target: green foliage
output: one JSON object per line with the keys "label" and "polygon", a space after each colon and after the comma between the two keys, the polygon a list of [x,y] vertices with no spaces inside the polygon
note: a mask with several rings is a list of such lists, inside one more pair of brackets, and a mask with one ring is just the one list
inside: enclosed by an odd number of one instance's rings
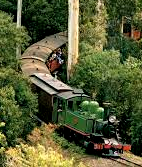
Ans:
{"label": "green foliage", "polygon": [[[27,1],[23,1],[22,14],[22,25],[24,25],[27,29],[31,38],[33,43],[38,41],[45,37],[46,36],[59,32],[63,31],[67,29],[68,5],[68,1],[66,0],[53,0],[49,1],[45,0],[25,0]],[[17,2],[18,1],[10,0],[3,0],[2,6],[1,4],[0,6],[0,10],[7,11],[5,12],[10,13],[15,16],[15,20],[16,22]]]}
{"label": "green foliage", "polygon": [[142,49],[141,43],[141,39],[140,41],[136,41],[127,37],[121,35],[121,34],[118,33],[113,36],[109,36],[107,37],[108,41],[106,48],[107,50],[112,49],[119,50],[121,54],[121,59],[124,64],[124,61],[130,56],[140,59],[142,58],[142,54],[141,47]]}
{"label": "green foliage", "polygon": [[10,66],[13,68],[15,68],[17,67],[16,52],[16,45],[19,44],[23,50],[25,45],[26,45],[29,38],[26,32],[23,27],[22,27],[18,29],[16,28],[16,24],[14,23],[13,22],[12,18],[7,14],[1,11],[0,12],[0,47],[0,66],[5,66],[3,67]]}
{"label": "green foliage", "polygon": [[132,117],[131,129],[132,137],[132,147],[133,145],[132,149],[134,150],[132,150],[135,154],[140,155],[142,156],[142,150],[141,152],[142,144],[142,105],[141,100],[138,100],[135,106],[134,111]]}
{"label": "green foliage", "polygon": [[0,154],[2,154],[5,150],[6,145],[7,147],[7,143],[5,135],[1,132],[1,128],[5,126],[5,124],[6,123],[2,122],[0,124]]}
{"label": "green foliage", "polygon": [[[104,80],[111,75],[110,70],[111,69],[115,69],[115,68],[120,66],[120,56],[118,52],[114,51],[96,52],[95,51],[93,48],[92,50],[90,46],[89,48],[89,53],[85,52],[83,52],[80,54],[80,58],[82,57],[82,59],[80,59],[79,63],[76,67],[75,70],[75,77],[72,78],[71,83],[73,83],[78,87],[85,88],[85,91],[89,93],[91,95],[95,94],[100,90],[96,90],[101,86],[98,85],[102,84],[100,82],[100,77]],[[95,87],[95,91],[94,89]],[[83,44],[84,46],[84,43]]]}
{"label": "green foliage", "polygon": [[29,32],[29,34],[32,38],[33,42],[37,41],[43,38],[48,35],[63,31],[67,29],[67,12],[68,14],[67,7],[67,1],[61,0],[53,0],[49,2],[46,0],[37,0],[35,1],[29,2],[29,4],[23,12],[25,13],[23,16],[23,23],[27,28]]}
{"label": "green foliage", "polygon": [[9,145],[14,145],[18,137],[26,137],[25,135],[31,131],[31,130],[34,126],[35,125],[33,120],[31,117],[33,113],[34,115],[37,111],[37,101],[36,97],[31,91],[29,87],[30,83],[25,77],[11,69],[7,70],[3,68],[0,72],[0,121],[4,122],[6,124],[2,131],[5,135],[7,141]]}
{"label": "green foliage", "polygon": [[60,136],[56,133],[53,133],[52,136],[53,140],[58,144],[60,145],[58,146],[60,146],[64,149],[68,149],[68,151],[75,155],[76,154],[78,153],[81,154],[85,153],[85,149],[82,148],[73,143],[71,143],[65,139],[65,138]]}
{"label": "green foliage", "polygon": [[136,11],[133,17],[133,25],[140,30],[142,30],[142,20],[141,16],[142,6],[142,1],[140,0],[136,0]]}
{"label": "green foliage", "polygon": [[122,16],[133,16],[136,10],[136,0],[124,0],[126,1],[122,0],[105,0],[105,2],[107,9],[107,13],[109,14],[109,18],[113,19],[117,19],[118,20],[122,18]]}
{"label": "green foliage", "polygon": [[90,44],[97,50],[102,50],[104,45],[105,45],[106,41],[106,22],[107,16],[105,7],[102,1],[101,0],[101,4],[99,7],[99,1],[95,1],[91,0],[88,1],[87,4],[82,0],[80,3],[80,35],[81,41],[86,41]]}
{"label": "green foliage", "polygon": [[[28,137],[28,142],[29,140],[31,145],[21,143],[20,145],[15,148],[10,148],[6,151],[7,163],[7,167],[11,166],[14,167],[27,167],[25,166],[32,167],[69,167],[67,166],[75,167],[73,166],[80,167],[86,167],[79,161],[75,159],[79,157],[80,156],[81,158],[80,151],[82,154],[82,150],[77,147],[74,145],[70,146],[72,145],[64,139],[62,138],[61,138],[54,133],[55,128],[57,127],[56,125],[48,124],[41,124],[43,125],[39,128],[41,129],[35,128],[32,132]],[[69,149],[65,150],[60,147],[64,146],[64,148],[68,148]],[[76,155],[77,149],[79,154],[77,154]],[[54,143],[53,139],[54,140],[56,141]]]}
{"label": "green foliage", "polygon": [[105,2],[106,10],[107,8],[108,20],[108,24],[107,28],[108,38],[107,36],[108,41],[107,45],[107,49],[113,48],[120,51],[120,52],[122,56],[122,62],[126,60],[129,56],[132,56],[141,59],[141,46],[140,42],[134,40],[126,37],[123,37],[121,29],[122,27],[122,18],[124,15],[126,19],[127,17],[127,23],[130,24],[131,24],[131,26],[139,29],[140,31],[142,28],[141,13],[142,5],[142,1],[140,0],[125,0],[127,1],[121,0],[106,0]]}
{"label": "green foliage", "polygon": [[13,0],[8,1],[10,0],[1,0],[0,3],[0,10],[4,11],[9,14],[15,14],[16,16],[17,10],[17,1]]}

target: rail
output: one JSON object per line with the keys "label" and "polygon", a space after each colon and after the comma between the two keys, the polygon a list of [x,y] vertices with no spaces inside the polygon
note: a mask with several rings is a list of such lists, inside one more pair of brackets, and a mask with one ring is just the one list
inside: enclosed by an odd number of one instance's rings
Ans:
{"label": "rail", "polygon": [[121,164],[125,166],[132,167],[142,167],[142,164],[138,164],[125,158],[121,157],[118,158],[118,159],[110,157],[108,158],[110,159]]}

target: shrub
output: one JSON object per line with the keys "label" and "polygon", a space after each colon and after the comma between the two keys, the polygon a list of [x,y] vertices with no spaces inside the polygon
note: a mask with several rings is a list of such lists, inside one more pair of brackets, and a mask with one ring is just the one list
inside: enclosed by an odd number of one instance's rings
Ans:
{"label": "shrub", "polygon": [[35,121],[30,117],[37,112],[37,104],[38,104],[36,96],[32,93],[30,87],[30,83],[24,76],[19,73],[15,72],[14,70],[8,69],[2,69],[0,72],[0,121],[4,122],[6,124],[5,125],[2,129],[2,131],[6,137],[8,144],[11,145],[15,144],[17,138],[22,137],[26,137],[26,133],[27,135],[35,125]]}
{"label": "shrub", "polygon": [[6,152],[7,158],[8,156],[7,165],[9,167],[23,167],[27,166],[32,167],[70,167],[68,166],[73,167],[77,166],[80,167],[86,167],[82,164],[76,165],[74,163],[74,159],[64,159],[62,155],[55,151],[51,148],[46,149],[41,145],[37,145],[37,147],[28,146],[28,145],[21,144],[21,145],[13,149],[11,148]]}

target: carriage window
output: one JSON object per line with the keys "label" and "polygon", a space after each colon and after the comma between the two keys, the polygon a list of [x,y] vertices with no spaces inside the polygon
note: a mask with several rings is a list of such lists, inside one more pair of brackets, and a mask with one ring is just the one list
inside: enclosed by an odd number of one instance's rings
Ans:
{"label": "carriage window", "polygon": [[57,97],[54,97],[53,100],[54,105],[55,104],[57,100]]}
{"label": "carriage window", "polygon": [[73,110],[73,101],[68,101],[68,108],[71,110]]}

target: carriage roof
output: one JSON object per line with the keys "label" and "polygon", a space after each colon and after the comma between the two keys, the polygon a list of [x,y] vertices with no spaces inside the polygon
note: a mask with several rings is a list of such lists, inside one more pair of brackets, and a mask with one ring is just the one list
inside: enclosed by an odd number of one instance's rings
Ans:
{"label": "carriage roof", "polygon": [[72,91],[73,89],[69,86],[65,84],[57,79],[48,74],[44,73],[34,73],[31,77],[32,84],[33,82],[35,85],[39,87],[46,92],[51,95],[53,95],[66,91]]}

